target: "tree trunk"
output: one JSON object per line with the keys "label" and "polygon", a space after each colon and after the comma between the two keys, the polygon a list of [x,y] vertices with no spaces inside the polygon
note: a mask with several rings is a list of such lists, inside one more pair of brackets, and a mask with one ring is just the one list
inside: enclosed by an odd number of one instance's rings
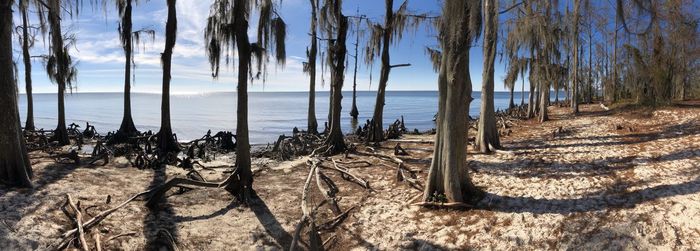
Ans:
{"label": "tree trunk", "polygon": [[231,175],[238,175],[237,182],[232,182],[227,185],[226,189],[239,197],[240,200],[247,202],[252,194],[253,175],[251,169],[251,161],[249,135],[248,120],[248,99],[247,86],[249,67],[249,63],[251,60],[251,51],[249,39],[247,32],[249,25],[246,17],[245,0],[236,0],[234,8],[234,26],[236,37],[237,50],[239,57],[237,95],[237,123],[236,134],[237,138],[236,157],[236,162],[237,172]]}
{"label": "tree trunk", "polygon": [[23,24],[22,29],[23,39],[22,43],[25,80],[26,93],[27,103],[27,114],[25,126],[25,130],[34,130],[35,128],[33,110],[32,80],[31,75],[31,58],[29,50],[29,46],[28,19],[28,11],[26,6],[25,8],[21,9],[22,19]]}
{"label": "tree trunk", "polygon": [[389,49],[392,32],[396,27],[392,27],[394,17],[393,8],[393,0],[385,0],[385,6],[386,10],[385,15],[385,21],[382,41],[381,64],[380,77],[378,87],[377,95],[375,103],[375,107],[368,134],[368,142],[380,142],[384,140],[383,129],[383,110],[385,103],[385,93],[389,75],[391,70]]}
{"label": "tree trunk", "polygon": [[574,52],[573,55],[573,84],[571,94],[571,104],[572,110],[575,115],[579,113],[579,109],[578,105],[579,101],[578,86],[578,80],[579,54],[578,47],[579,21],[579,14],[580,0],[574,0],[573,25],[573,45],[572,47]]}
{"label": "tree trunk", "polygon": [[423,197],[423,202],[443,201],[461,203],[474,203],[481,199],[481,194],[471,181],[467,171],[466,160],[467,154],[466,150],[467,144],[468,114],[464,111],[468,111],[471,100],[471,82],[469,74],[469,50],[470,42],[468,38],[469,30],[469,21],[468,8],[475,8],[473,1],[453,0],[445,0],[443,11],[446,26],[441,33],[441,43],[443,51],[438,82],[439,93],[438,112],[434,153],[427,179]]}
{"label": "tree trunk", "polygon": [[536,94],[535,93],[535,89],[534,80],[532,72],[530,72],[529,77],[529,88],[528,101],[528,105],[527,118],[533,118],[535,113],[535,98]]}
{"label": "tree trunk", "polygon": [[55,79],[58,86],[58,125],[51,140],[56,141],[62,146],[70,144],[66,126],[65,111],[65,104],[64,100],[66,84],[66,76],[68,69],[67,61],[65,59],[65,52],[63,44],[63,40],[60,21],[60,0],[51,0],[49,3],[49,19],[51,31],[51,36],[52,48],[57,67]]}
{"label": "tree trunk", "polygon": [[158,148],[161,153],[171,152],[175,152],[179,151],[179,146],[174,137],[172,130],[170,118],[170,102],[169,95],[171,75],[171,64],[173,48],[176,42],[177,21],[176,12],[176,0],[167,0],[168,15],[166,25],[166,34],[165,47],[164,51],[161,55],[161,60],[163,67],[163,69],[161,115],[161,126],[160,131],[158,134]]}
{"label": "tree trunk", "polygon": [[521,104],[520,104],[521,106],[525,104],[524,102],[525,98],[525,83],[524,74],[521,74],[522,83],[521,88]]}
{"label": "tree trunk", "polygon": [[310,78],[309,95],[309,102],[307,120],[307,129],[308,133],[314,134],[318,134],[318,123],[316,118],[315,107],[315,101],[316,95],[315,91],[316,73],[316,65],[318,49],[317,30],[317,11],[318,5],[317,0],[310,0],[312,10],[311,25],[311,44],[308,57],[309,63],[309,74]]}
{"label": "tree trunk", "polygon": [[[495,54],[497,41],[498,19],[498,7],[497,0],[485,0],[483,8],[484,12],[484,37],[483,44],[484,65],[483,70],[480,115],[477,138],[475,140],[475,147],[483,154],[495,149],[490,149],[491,147],[500,148],[500,142],[496,123],[494,101],[494,74]],[[512,94],[511,96],[511,105],[512,103]]]}
{"label": "tree trunk", "polygon": [[14,74],[13,66],[12,35],[13,30],[12,7],[12,1],[2,1],[0,4],[0,108],[0,118],[0,159],[0,182],[10,186],[31,187],[31,179],[33,175],[24,140],[21,129],[20,122],[17,98],[18,92]]}
{"label": "tree trunk", "polygon": [[539,122],[544,122],[548,120],[548,111],[547,111],[549,96],[549,88],[547,84],[541,83],[540,86],[540,92],[539,90],[540,95],[540,99],[539,118]]}
{"label": "tree trunk", "polygon": [[138,131],[134,124],[131,111],[130,92],[131,83],[132,53],[133,48],[132,41],[132,7],[131,0],[126,0],[126,4],[123,15],[121,25],[121,33],[123,45],[123,49],[125,54],[124,95],[124,112],[122,121],[119,129],[110,141],[110,143],[118,143],[127,142],[129,138],[137,135]]}
{"label": "tree trunk", "polygon": [[592,71],[593,73],[592,62],[592,43],[593,45],[592,36],[592,24],[590,24],[588,36],[589,38],[589,59],[588,84],[587,103],[589,104],[593,102],[593,78]]}
{"label": "tree trunk", "polygon": [[514,85],[511,89],[510,87],[509,94],[510,94],[509,101],[509,109],[511,109],[515,108],[514,97],[514,90],[515,86]]}
{"label": "tree trunk", "polygon": [[356,103],[356,99],[357,95],[356,93],[357,83],[357,72],[359,56],[358,52],[359,42],[359,36],[360,24],[362,19],[359,20],[361,21],[358,21],[356,33],[355,52],[354,56],[355,55],[353,82],[353,89],[352,106],[350,114],[353,119],[357,120],[359,113]]}
{"label": "tree trunk", "polygon": [[341,114],[342,88],[344,80],[345,62],[345,58],[347,53],[346,44],[346,39],[348,27],[348,21],[346,16],[340,16],[338,22],[338,30],[337,39],[334,41],[329,40],[328,44],[331,55],[331,59],[330,61],[332,69],[331,78],[331,96],[332,94],[330,129],[325,144],[330,149],[329,153],[339,153],[345,151],[346,147],[343,134],[341,128]]}

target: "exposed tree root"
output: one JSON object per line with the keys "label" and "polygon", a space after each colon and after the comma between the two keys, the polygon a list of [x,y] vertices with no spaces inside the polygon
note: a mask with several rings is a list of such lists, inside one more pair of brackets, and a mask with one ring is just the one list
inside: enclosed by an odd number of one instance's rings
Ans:
{"label": "exposed tree root", "polygon": [[444,203],[438,202],[421,202],[412,204],[411,205],[415,206],[428,207],[426,208],[449,209],[465,210],[468,209],[473,208],[473,206],[465,203],[459,202],[448,202]]}
{"label": "exposed tree root", "polygon": [[[341,177],[349,181],[356,183],[366,189],[370,189],[370,186],[368,181],[364,179],[363,179],[347,170],[340,167],[339,167],[334,159],[331,159],[333,164],[333,168],[329,168],[329,169],[337,171],[341,173]],[[327,168],[328,167],[322,166],[323,168]]]}

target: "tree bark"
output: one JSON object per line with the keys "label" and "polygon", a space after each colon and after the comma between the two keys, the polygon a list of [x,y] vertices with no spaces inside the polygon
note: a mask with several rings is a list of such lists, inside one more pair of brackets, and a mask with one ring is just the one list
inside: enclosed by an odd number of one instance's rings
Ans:
{"label": "tree bark", "polygon": [[468,112],[471,99],[471,82],[469,74],[469,48],[471,44],[469,37],[469,8],[476,8],[473,1],[453,0],[445,0],[443,10],[444,23],[446,27],[442,27],[441,43],[443,51],[438,82],[439,94],[435,147],[430,169],[427,179],[423,198],[423,202],[433,202],[438,197],[444,197],[445,202],[474,203],[481,199],[481,195],[471,181],[467,172],[466,160],[467,134]]}
{"label": "tree bark", "polygon": [[[23,38],[22,43],[25,80],[26,95],[27,101],[27,114],[25,126],[25,130],[34,130],[35,128],[33,110],[32,80],[31,75],[31,58],[29,50],[29,46],[28,19],[28,8],[29,7],[25,6],[20,8],[22,19],[23,24],[22,29]],[[28,3],[20,3],[25,5]]]}
{"label": "tree bark", "polygon": [[132,54],[133,49],[132,38],[132,0],[125,0],[126,3],[121,23],[121,36],[123,48],[125,55],[124,93],[124,98],[123,102],[124,110],[123,118],[120,127],[114,136],[110,143],[119,143],[128,141],[129,137],[136,136],[138,133],[133,121],[131,109],[130,93],[131,83]]}
{"label": "tree bark", "polygon": [[331,95],[332,95],[330,128],[328,136],[326,140],[325,145],[331,149],[330,153],[336,153],[343,152],[346,148],[343,134],[341,128],[341,114],[342,88],[344,80],[345,63],[345,59],[347,52],[346,43],[346,39],[348,27],[348,21],[346,16],[340,16],[338,20],[338,31],[337,38],[334,42],[329,40],[328,45],[330,49],[331,57],[332,57],[330,61],[332,69],[331,78]]}
{"label": "tree bark", "polygon": [[309,74],[310,78],[309,95],[309,102],[307,120],[307,129],[308,133],[314,134],[318,134],[318,123],[316,118],[315,107],[315,101],[316,95],[315,91],[316,73],[316,65],[318,49],[317,28],[317,24],[318,20],[317,16],[318,0],[310,0],[312,10],[311,25],[311,44],[308,57],[309,63]]}
{"label": "tree bark", "polygon": [[[475,147],[481,152],[486,153],[491,151],[490,147],[500,148],[500,142],[496,123],[494,101],[494,71],[496,46],[498,37],[497,33],[498,29],[498,0],[485,0],[483,5],[484,15],[484,28],[483,53],[484,57],[483,78],[481,96],[480,118],[479,120],[477,137],[475,141]],[[511,96],[511,105],[512,103],[512,94]]]}
{"label": "tree bark", "polygon": [[10,186],[31,187],[31,179],[33,175],[24,140],[21,129],[17,98],[18,92],[13,69],[12,32],[13,28],[12,9],[12,1],[2,1],[0,4],[0,108],[0,118],[0,160],[0,182]]}
{"label": "tree bark", "polygon": [[65,111],[65,102],[64,102],[66,83],[66,75],[68,71],[68,67],[65,54],[61,29],[60,18],[60,13],[61,9],[60,4],[60,0],[51,0],[49,3],[49,20],[51,32],[51,45],[53,52],[53,56],[56,61],[56,74],[55,78],[58,86],[58,124],[51,141],[57,141],[62,146],[70,144],[66,126]]}
{"label": "tree bark", "polygon": [[385,94],[389,76],[391,69],[389,49],[393,27],[392,26],[394,17],[393,8],[393,0],[385,0],[385,21],[382,41],[381,64],[380,77],[378,87],[377,95],[375,103],[375,107],[368,134],[368,142],[380,142],[384,140],[383,129],[383,110],[385,103]]}
{"label": "tree bark", "polygon": [[251,161],[249,135],[248,120],[248,99],[247,86],[249,67],[249,63],[251,60],[251,51],[249,39],[247,32],[249,25],[246,15],[245,0],[236,0],[234,8],[234,27],[236,36],[237,50],[239,57],[237,95],[237,125],[236,132],[237,136],[236,159],[236,164],[237,170],[233,175],[238,175],[234,182],[229,183],[226,187],[227,190],[238,196],[240,200],[245,202],[249,201],[253,190],[253,175],[251,169]]}
{"label": "tree bark", "polygon": [[176,0],[167,0],[168,15],[166,25],[166,34],[165,47],[164,51],[161,55],[161,60],[163,67],[163,69],[161,115],[161,127],[158,136],[158,148],[161,153],[170,152],[176,152],[180,150],[178,144],[173,136],[170,118],[170,102],[169,95],[171,75],[171,66],[172,54],[176,41],[177,22],[176,5]]}

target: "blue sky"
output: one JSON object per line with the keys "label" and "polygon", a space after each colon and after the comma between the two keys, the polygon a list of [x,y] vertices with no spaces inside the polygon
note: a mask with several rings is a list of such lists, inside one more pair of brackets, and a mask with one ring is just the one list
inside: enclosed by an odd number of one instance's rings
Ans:
{"label": "blue sky", "polygon": [[[71,54],[79,62],[77,92],[122,92],[124,79],[124,56],[120,45],[117,31],[118,15],[114,5],[105,11],[99,10],[94,12],[87,6],[71,22],[69,17],[64,17],[63,30],[76,33],[77,41],[75,48],[71,48]],[[178,36],[173,58],[171,94],[192,94],[223,91],[235,91],[236,84],[235,73],[231,68],[223,71],[218,80],[213,80],[204,49],[203,32],[211,1],[179,0],[177,4],[178,16]],[[305,53],[309,40],[308,34],[310,13],[308,0],[284,0],[280,12],[287,24],[287,65],[283,68],[270,64],[268,68],[269,78],[264,85],[259,80],[249,86],[249,91],[308,91],[308,76],[302,72],[302,62],[306,61]],[[133,30],[144,28],[155,29],[156,40],[141,47],[135,57],[136,67],[132,92],[160,93],[162,73],[159,56],[164,46],[164,29],[167,13],[164,0],[142,1],[134,7],[133,20]],[[411,67],[392,69],[388,90],[437,90],[436,76],[424,51],[425,46],[436,46],[435,33],[422,28],[406,37],[399,43],[391,47],[391,64],[412,63]],[[345,0],[344,5],[345,14],[354,16],[359,6],[360,12],[380,23],[384,12],[383,1],[373,0]],[[33,88],[35,93],[56,93],[56,87],[48,80],[40,60],[33,60]],[[470,68],[473,88],[476,92],[481,89],[482,47],[474,47],[471,51]],[[370,68],[364,65],[361,59],[358,75],[358,90],[375,90],[379,76],[379,64],[375,62],[371,88],[369,81]],[[439,0],[414,0],[409,2],[409,9],[417,13],[439,14]],[[15,60],[19,68],[19,92],[24,94],[24,73],[19,43],[14,40]],[[505,67],[497,59],[495,87],[497,91],[504,91],[502,81]],[[48,45],[40,36],[31,55],[47,54]],[[352,59],[350,59],[344,90],[352,90]],[[251,22],[251,41],[255,40],[255,22]],[[16,26],[22,22],[16,11],[14,21]],[[316,89],[323,91],[329,90],[327,85]],[[403,1],[395,1],[396,9]],[[516,90],[521,88],[519,80]],[[349,50],[353,49],[349,43]]]}

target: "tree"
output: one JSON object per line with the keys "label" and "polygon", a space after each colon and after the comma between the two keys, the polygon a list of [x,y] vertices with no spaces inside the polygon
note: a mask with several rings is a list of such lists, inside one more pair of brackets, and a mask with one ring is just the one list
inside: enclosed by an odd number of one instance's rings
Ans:
{"label": "tree", "polygon": [[[480,114],[480,118],[478,124],[478,132],[475,141],[475,148],[484,153],[489,152],[495,148],[501,148],[498,131],[496,124],[494,100],[494,71],[495,59],[498,36],[498,0],[484,0],[483,13],[484,11],[484,32],[483,45],[484,65],[483,70]],[[511,95],[510,103],[512,106],[512,90]]]}
{"label": "tree", "polygon": [[33,47],[34,41],[34,36],[28,32],[30,28],[28,19],[29,5],[28,0],[19,0],[19,10],[22,17],[22,21],[20,41],[22,46],[25,79],[25,83],[27,103],[27,114],[25,126],[25,130],[34,130],[35,128],[33,110],[32,79],[31,76],[31,56],[29,50]]}
{"label": "tree", "polygon": [[359,43],[361,32],[361,24],[363,20],[367,20],[367,16],[359,14],[359,8],[356,18],[357,19],[356,24],[356,31],[355,29],[356,36],[356,40],[354,44],[355,49],[354,50],[355,52],[353,56],[354,60],[353,88],[352,104],[350,114],[354,121],[358,119],[359,113],[356,103],[357,91],[357,72],[359,57],[359,53],[358,51],[359,47]]}
{"label": "tree", "polygon": [[[65,109],[65,93],[66,87],[71,88],[73,83],[77,77],[77,71],[68,52],[68,48],[75,41],[68,36],[69,43],[64,44],[64,37],[61,28],[61,13],[65,6],[62,6],[60,0],[48,0],[48,18],[51,34],[51,53],[48,58],[46,67],[50,80],[58,85],[58,124],[50,141],[56,141],[62,146],[70,143],[66,126]],[[73,5],[72,0],[65,3],[69,8],[77,5]]]}
{"label": "tree", "polygon": [[13,69],[12,34],[13,27],[12,10],[13,1],[2,1],[0,4],[0,108],[0,117],[3,117],[0,121],[0,182],[10,186],[31,187],[31,181],[33,174],[21,128],[20,121],[17,98],[18,92],[15,80],[15,73]]}
{"label": "tree", "polygon": [[471,181],[466,167],[467,127],[469,105],[471,101],[471,82],[469,72],[469,49],[478,38],[481,27],[481,8],[480,1],[444,0],[439,36],[442,53],[438,81],[439,97],[435,144],[435,148],[424,192],[423,199],[425,204],[459,205],[472,204],[478,201],[483,197],[483,193],[478,190]]}
{"label": "tree", "polygon": [[309,97],[309,102],[307,118],[307,132],[313,134],[318,134],[318,124],[315,112],[315,99],[316,65],[318,49],[318,38],[317,29],[318,19],[317,15],[318,9],[318,0],[310,0],[311,8],[311,43],[310,47],[307,51],[308,62],[305,66],[305,69],[308,73],[310,78]]}
{"label": "tree", "polygon": [[177,23],[176,0],[167,0],[167,9],[168,11],[166,25],[166,34],[164,51],[161,55],[161,62],[163,69],[162,83],[161,116],[161,121],[160,130],[158,134],[158,148],[160,153],[159,157],[164,158],[166,153],[179,151],[180,147],[173,134],[171,125],[170,114],[170,89],[172,54],[176,41]]}
{"label": "tree", "polygon": [[[272,0],[255,1],[243,0],[215,0],[211,8],[205,31],[205,38],[207,45],[207,51],[214,78],[218,77],[221,57],[228,56],[229,48],[236,46],[238,57],[237,109],[236,150],[236,170],[230,177],[231,182],[227,183],[225,189],[243,201],[248,201],[252,193],[253,173],[252,175],[248,124],[248,99],[247,87],[250,69],[254,56],[257,63],[257,73],[253,76],[258,77],[268,57],[265,51],[271,51],[274,47],[275,59],[279,64],[284,64],[286,58],[285,49],[286,25],[282,19],[276,13]],[[255,3],[255,7],[259,8],[258,37],[257,43],[250,43],[248,34],[251,3]]]}
{"label": "tree", "polygon": [[324,28],[324,32],[326,36],[334,39],[327,39],[328,58],[327,63],[331,70],[331,90],[330,95],[331,100],[329,109],[330,113],[329,130],[324,143],[326,147],[325,153],[331,154],[338,153],[345,151],[346,147],[343,134],[341,127],[341,114],[342,108],[341,104],[342,98],[342,87],[344,83],[345,60],[347,53],[346,43],[348,28],[348,18],[342,14],[342,0],[324,0],[320,22]]}
{"label": "tree", "polygon": [[132,0],[117,0],[116,3],[119,13],[120,18],[119,31],[120,40],[125,56],[124,92],[124,107],[123,118],[120,127],[109,142],[110,144],[126,142],[131,137],[135,136],[139,133],[134,124],[131,111],[131,97],[130,93],[131,85],[131,72],[132,68],[135,64],[133,55],[134,43],[138,44],[142,40],[139,38],[143,35],[148,35],[153,41],[155,37],[155,31],[151,30],[140,30],[133,32],[132,29]]}
{"label": "tree", "polygon": [[379,142],[384,140],[383,129],[383,109],[385,104],[386,88],[389,79],[389,75],[392,68],[410,66],[410,64],[405,64],[391,65],[389,49],[390,45],[397,42],[403,37],[403,33],[410,28],[415,29],[420,25],[420,23],[428,17],[424,15],[413,15],[408,12],[408,0],[404,1],[395,13],[393,10],[393,0],[385,0],[385,22],[383,25],[375,24],[371,26],[371,35],[366,56],[366,61],[371,64],[376,57],[381,57],[381,68],[377,94],[374,111],[368,134],[367,141],[372,142]]}
{"label": "tree", "polygon": [[572,67],[573,71],[573,81],[571,94],[572,96],[571,100],[571,104],[572,110],[574,114],[579,114],[579,109],[578,105],[579,101],[579,52],[579,18],[580,0],[574,0],[574,6],[572,22],[573,27],[571,36],[572,41],[573,61]]}

